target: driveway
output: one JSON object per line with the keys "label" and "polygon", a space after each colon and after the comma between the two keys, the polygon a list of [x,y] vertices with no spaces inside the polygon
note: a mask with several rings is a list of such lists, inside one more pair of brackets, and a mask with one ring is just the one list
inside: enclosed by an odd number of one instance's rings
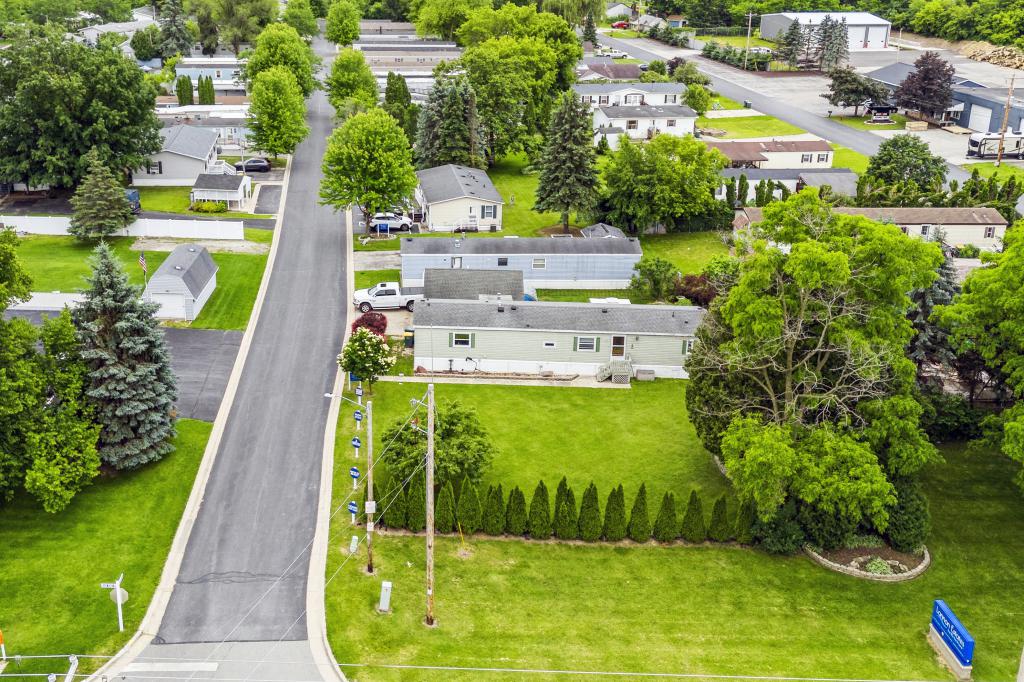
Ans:
{"label": "driveway", "polygon": [[255,211],[260,214],[275,214],[278,212],[282,194],[282,185],[274,185],[260,184]]}

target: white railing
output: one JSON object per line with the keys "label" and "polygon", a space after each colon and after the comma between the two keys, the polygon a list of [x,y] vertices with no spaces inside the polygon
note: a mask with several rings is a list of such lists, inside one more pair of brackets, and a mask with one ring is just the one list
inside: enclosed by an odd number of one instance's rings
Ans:
{"label": "white railing", "polygon": [[208,165],[206,173],[211,174],[236,175],[237,172],[234,166],[222,160],[218,160]]}

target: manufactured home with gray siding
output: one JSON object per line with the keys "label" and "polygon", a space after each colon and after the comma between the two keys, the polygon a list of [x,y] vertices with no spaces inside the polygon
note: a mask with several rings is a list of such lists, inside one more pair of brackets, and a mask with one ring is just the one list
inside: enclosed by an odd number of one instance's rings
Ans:
{"label": "manufactured home with gray siding", "polygon": [[474,372],[600,376],[611,366],[626,366],[630,377],[639,371],[665,378],[688,378],[684,363],[694,344],[694,334],[705,312],[701,307],[683,306],[543,302],[506,302],[426,300],[416,306],[414,316],[415,338],[414,364],[431,372]]}
{"label": "manufactured home with gray siding", "polygon": [[429,268],[456,269],[506,269],[522,271],[525,289],[529,292],[538,288],[567,289],[624,289],[628,286],[642,253],[639,241],[634,238],[618,239],[540,238],[424,238],[406,237],[401,240],[401,283],[403,287],[421,287],[424,282],[424,271]]}

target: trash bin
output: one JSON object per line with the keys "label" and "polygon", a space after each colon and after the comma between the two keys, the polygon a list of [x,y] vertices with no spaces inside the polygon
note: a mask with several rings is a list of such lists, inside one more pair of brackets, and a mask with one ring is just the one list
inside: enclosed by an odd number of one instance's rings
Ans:
{"label": "trash bin", "polygon": [[404,339],[404,348],[410,349],[414,347],[414,328],[408,328],[408,327],[404,329],[403,341]]}
{"label": "trash bin", "polygon": [[743,107],[748,109],[752,108],[752,102],[749,100],[744,100],[743,103]]}

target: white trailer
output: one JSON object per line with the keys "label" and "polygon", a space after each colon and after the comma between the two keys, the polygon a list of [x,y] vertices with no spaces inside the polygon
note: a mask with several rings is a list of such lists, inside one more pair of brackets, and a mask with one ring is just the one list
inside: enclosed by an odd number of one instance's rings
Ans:
{"label": "white trailer", "polygon": [[[996,133],[974,133],[969,136],[967,156],[972,157],[985,158],[997,156],[1000,142],[1000,135]],[[1024,132],[1014,133],[1007,130],[1003,142],[1003,157],[1011,157],[1024,158]]]}

